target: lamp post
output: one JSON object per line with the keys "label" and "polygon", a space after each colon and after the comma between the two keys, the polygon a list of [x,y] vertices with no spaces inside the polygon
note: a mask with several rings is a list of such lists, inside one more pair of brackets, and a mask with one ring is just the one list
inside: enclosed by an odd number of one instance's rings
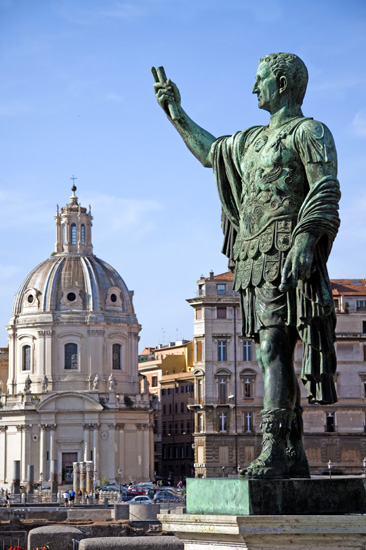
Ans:
{"label": "lamp post", "polygon": [[331,460],[329,460],[328,464],[327,464],[329,473],[329,477],[331,480],[331,473],[333,465],[333,464]]}

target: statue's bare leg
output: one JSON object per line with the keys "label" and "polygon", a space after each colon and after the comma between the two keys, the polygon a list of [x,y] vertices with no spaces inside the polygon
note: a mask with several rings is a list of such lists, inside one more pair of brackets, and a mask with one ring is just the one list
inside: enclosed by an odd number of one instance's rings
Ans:
{"label": "statue's bare leg", "polygon": [[293,365],[293,356],[297,338],[296,329],[284,325],[259,329],[259,344],[257,350],[257,358],[263,374],[264,386],[264,408],[262,412],[262,430],[263,434],[262,451],[258,458],[246,469],[245,475],[256,478],[286,478],[290,476],[287,448],[289,435],[295,416],[294,412],[297,395],[297,383]]}

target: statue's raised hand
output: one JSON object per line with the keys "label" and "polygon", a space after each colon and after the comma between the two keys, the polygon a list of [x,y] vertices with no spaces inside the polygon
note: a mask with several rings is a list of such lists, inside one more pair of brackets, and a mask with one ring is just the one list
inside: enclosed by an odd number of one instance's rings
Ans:
{"label": "statue's raised hand", "polygon": [[180,119],[179,109],[181,100],[179,91],[176,85],[171,80],[166,78],[166,75],[163,67],[158,67],[156,70],[153,66],[151,70],[155,81],[154,86],[155,94],[158,102],[170,118],[174,121]]}

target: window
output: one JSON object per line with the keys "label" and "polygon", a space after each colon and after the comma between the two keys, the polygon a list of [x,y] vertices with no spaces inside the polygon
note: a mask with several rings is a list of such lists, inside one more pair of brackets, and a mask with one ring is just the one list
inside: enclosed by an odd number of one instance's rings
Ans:
{"label": "window", "polygon": [[226,293],[226,285],[224,284],[217,284],[217,295],[225,295]]}
{"label": "window", "polygon": [[363,334],[366,334],[366,321],[362,321],[362,330]]}
{"label": "window", "polygon": [[166,422],[162,423],[162,435],[165,436],[166,434],[166,423],[164,423]]}
{"label": "window", "polygon": [[333,413],[327,413],[326,416],[326,432],[335,432],[335,414]]}
{"label": "window", "polygon": [[73,245],[77,244],[77,237],[76,224],[72,223],[74,224],[71,224],[71,244]]}
{"label": "window", "polygon": [[178,412],[178,403],[175,403],[174,406],[174,410],[176,415]]}
{"label": "window", "polygon": [[180,456],[181,458],[185,458],[185,449],[183,445],[180,448]]}
{"label": "window", "polygon": [[339,308],[339,300],[340,299],[336,298],[332,301],[334,301],[334,306],[335,310],[338,310]]}
{"label": "window", "polygon": [[195,312],[195,316],[196,320],[201,320],[203,318],[202,315],[202,308],[196,308]]}
{"label": "window", "polygon": [[227,344],[226,340],[219,340],[218,343],[218,360],[219,362],[223,362],[227,361]]}
{"label": "window", "polygon": [[250,341],[244,341],[243,344],[243,361],[252,361],[252,342]]}
{"label": "window", "polygon": [[190,393],[190,385],[186,385],[186,393]]}
{"label": "window", "polygon": [[165,396],[166,394],[166,389],[162,389],[161,392],[162,396]]}
{"label": "window", "polygon": [[184,404],[182,401],[180,404],[180,412],[183,413],[184,413]]}
{"label": "window", "polygon": [[184,385],[182,385],[184,384],[180,385],[180,393],[184,393]]}
{"label": "window", "polygon": [[190,421],[187,421],[186,424],[186,433],[189,434],[191,433],[191,425]]}
{"label": "window", "polygon": [[22,349],[22,369],[23,371],[27,371],[31,370],[31,348],[29,345],[25,345]]}
{"label": "window", "polygon": [[172,406],[170,402],[169,407],[169,414],[172,414]]}
{"label": "window", "polygon": [[217,319],[226,319],[227,317],[227,308],[223,306],[218,306],[217,309]]}
{"label": "window", "polygon": [[172,425],[171,421],[168,425],[168,434],[169,436],[172,435],[173,431],[172,429]]}
{"label": "window", "polygon": [[119,344],[113,344],[112,349],[112,366],[113,370],[121,370],[121,345]]}
{"label": "window", "polygon": [[166,406],[164,403],[163,408],[163,415],[166,415]]}
{"label": "window", "polygon": [[167,450],[166,446],[163,446],[163,459],[167,459]]}
{"label": "window", "polygon": [[181,422],[180,425],[180,433],[183,434],[184,432],[184,422]]}
{"label": "window", "polygon": [[81,224],[81,243],[84,244],[85,244],[85,225],[83,224]]}
{"label": "window", "polygon": [[152,387],[154,387],[158,386],[158,377],[156,376],[152,376]]}
{"label": "window", "polygon": [[219,422],[218,423],[219,427],[219,431],[220,433],[227,432],[227,413],[221,412],[223,413],[220,413],[218,418]]}
{"label": "window", "polygon": [[65,369],[68,370],[74,370],[78,369],[78,348],[77,344],[73,343],[69,343],[65,345]]}
{"label": "window", "polygon": [[252,379],[249,377],[245,377],[244,382],[244,398],[251,398],[253,397],[252,386]]}
{"label": "window", "polygon": [[178,428],[178,424],[179,423],[175,422],[174,427],[174,431],[175,435],[178,435],[179,433]]}
{"label": "window", "polygon": [[224,404],[222,403],[226,403],[227,399],[227,381],[226,377],[222,377],[218,379],[219,388],[219,392],[218,390],[219,396],[219,403]]}
{"label": "window", "polygon": [[172,392],[172,388],[168,388],[167,390],[167,394],[170,395],[171,395]]}
{"label": "window", "polygon": [[357,300],[357,308],[366,308],[366,300]]}
{"label": "window", "polygon": [[198,287],[198,296],[204,296],[205,292],[205,285],[203,284],[199,284]]}
{"label": "window", "polygon": [[175,386],[175,394],[178,394],[179,392],[179,385]]}
{"label": "window", "polygon": [[253,413],[251,412],[247,412],[245,413],[244,414],[244,419],[243,432],[246,433],[252,433],[253,431]]}

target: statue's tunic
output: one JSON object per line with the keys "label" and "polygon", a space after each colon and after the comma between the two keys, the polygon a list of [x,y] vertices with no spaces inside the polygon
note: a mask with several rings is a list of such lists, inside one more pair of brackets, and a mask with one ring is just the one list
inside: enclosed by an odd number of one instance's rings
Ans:
{"label": "statue's tunic", "polygon": [[[240,292],[243,316],[243,333],[258,340],[258,332],[261,328],[284,324],[295,326],[303,343],[304,352],[302,379],[308,389],[310,402],[333,403],[337,400],[333,379],[336,366],[334,347],[335,317],[332,294],[326,267],[326,261],[339,226],[338,205],[340,195],[338,182],[336,178],[337,166],[336,152],[332,136],[325,126],[309,118],[296,117],[277,129],[255,127],[228,137],[219,138],[212,146],[213,166],[223,207],[224,250],[234,271],[234,289]],[[285,260],[296,236],[307,232],[320,236],[315,250],[312,274],[308,281],[299,281],[297,287],[283,294],[278,289]],[[317,181],[310,181],[309,175],[312,165],[316,165]]]}

